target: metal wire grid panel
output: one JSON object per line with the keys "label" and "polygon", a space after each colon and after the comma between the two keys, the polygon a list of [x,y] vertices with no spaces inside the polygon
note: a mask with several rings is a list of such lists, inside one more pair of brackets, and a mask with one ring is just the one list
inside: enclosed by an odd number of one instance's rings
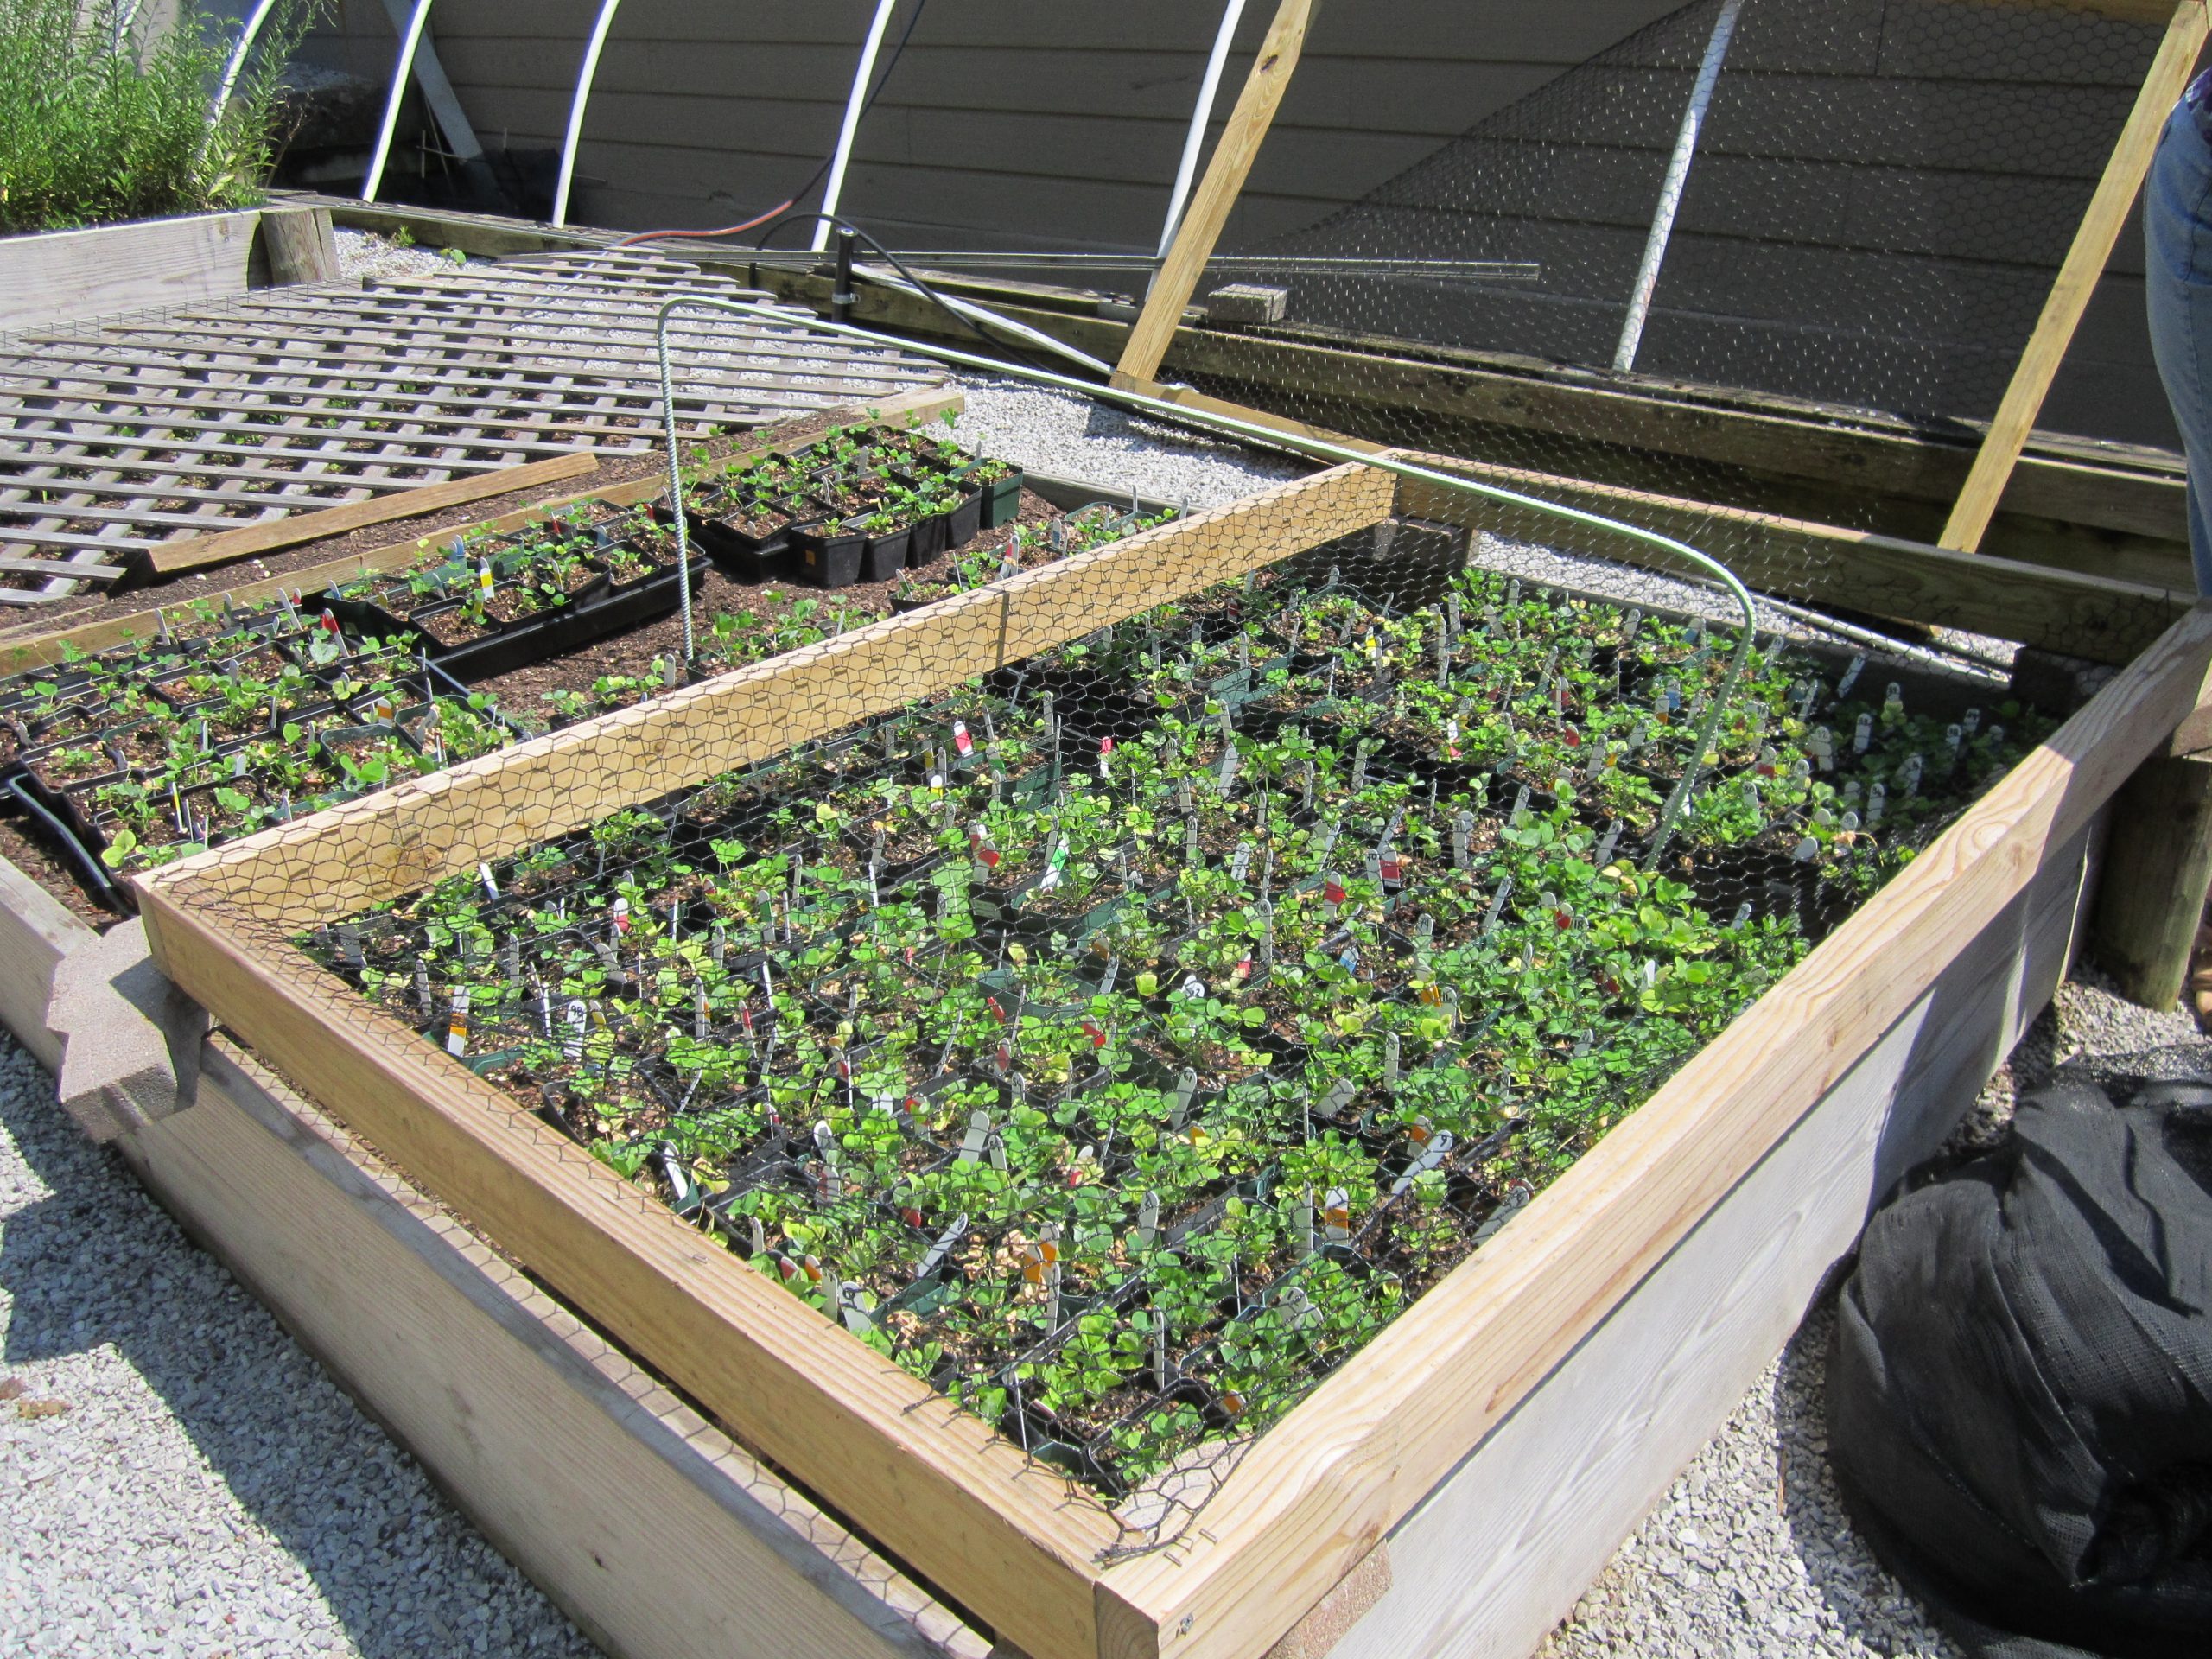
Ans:
{"label": "metal wire grid panel", "polygon": [[[0,604],[35,605],[123,575],[134,558],[162,544],[584,448],[632,452],[650,447],[658,429],[659,391],[652,346],[655,307],[677,289],[760,299],[730,281],[655,253],[607,251],[537,257],[417,279],[273,289],[208,308],[107,319],[0,338]],[[756,426],[815,410],[891,396],[938,378],[929,366],[893,352],[813,339],[751,321],[690,328],[682,336],[682,415],[693,428]]]}
{"label": "metal wire grid panel", "polygon": [[[1683,587],[1683,611],[1581,596],[1469,563],[1477,540],[1450,524],[1391,520],[1346,537],[1333,502],[1373,486],[1317,478],[1194,521],[1153,526],[1128,558],[1061,555],[1049,521],[1014,526],[996,582],[733,682],[708,682],[639,711],[638,736],[572,744],[435,791],[399,791],[334,840],[303,836],[197,866],[178,892],[226,926],[358,1052],[440,1072],[550,1181],[584,1172],[661,1228],[671,1212],[721,1247],[697,1269],[756,1272],[1113,1505],[1128,1548],[1179,1536],[1251,1440],[1345,1363],[1711,1037],[2037,734],[1979,686],[1910,698],[1866,664],[1728,623],[1729,608]],[[1726,715],[1710,775],[1671,841],[1660,819],[1717,699]],[[423,871],[423,885],[352,879],[367,868]]]}

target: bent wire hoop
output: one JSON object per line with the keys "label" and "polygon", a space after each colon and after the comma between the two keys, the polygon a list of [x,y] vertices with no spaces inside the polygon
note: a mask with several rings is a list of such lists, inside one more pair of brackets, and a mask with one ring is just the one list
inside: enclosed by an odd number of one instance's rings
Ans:
{"label": "bent wire hoop", "polygon": [[710,294],[680,292],[668,296],[657,311],[656,340],[667,456],[670,511],[677,539],[685,665],[690,668],[696,653],[671,338],[671,321],[679,311],[718,313],[912,353],[946,365],[1076,395],[1167,422],[1330,462],[1368,466],[1403,479],[1626,537],[1685,561],[1726,588],[1742,610],[1744,626],[1726,678],[1700,723],[1691,755],[1655,827],[1643,868],[1656,868],[1701,774],[1725,715],[1748,671],[1758,626],[1756,605],[1745,584],[1720,562],[1685,543],[1659,532],[1559,503],[1314,437],[1215,412],[933,344],[900,339],[760,302],[737,301]]}

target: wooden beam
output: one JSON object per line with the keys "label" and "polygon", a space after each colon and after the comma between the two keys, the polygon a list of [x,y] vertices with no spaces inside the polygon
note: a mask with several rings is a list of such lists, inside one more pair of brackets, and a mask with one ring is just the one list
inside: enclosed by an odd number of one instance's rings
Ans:
{"label": "wooden beam", "polygon": [[1266,1649],[1410,1512],[1770,1151],[1932,987],[1961,946],[2013,904],[2046,867],[2074,854],[2082,831],[2133,770],[2212,695],[2212,602],[2194,609],[1694,1058],[1514,1219],[1495,1245],[1469,1257],[1251,1447],[1180,1548],[1114,1565],[1102,1581],[1101,1632],[1114,1659],[1249,1659]]}
{"label": "wooden beam", "polygon": [[2168,1011],[2180,1000],[2212,878],[2212,758],[2154,757],[2131,779],[2118,798],[2107,867],[2092,925],[2092,948],[2126,997],[2153,1010]]}
{"label": "wooden beam", "polygon": [[155,545],[147,557],[151,572],[162,576],[339,536],[368,526],[424,515],[456,505],[582,475],[597,469],[597,455],[586,451],[417,486],[315,512],[286,514],[232,531],[188,537]]}
{"label": "wooden beam", "polygon": [[[1600,513],[1672,536],[1721,561],[1751,588],[1780,596],[1990,635],[2108,664],[2127,663],[2190,607],[2194,595],[1980,556],[1970,556],[1866,532],[1442,456],[1416,456],[1427,464],[1538,498]],[[1548,524],[1527,511],[1483,504],[1434,486],[1408,482],[1401,489],[1401,511],[1522,538],[1546,535],[1580,550],[1681,575],[1682,563],[1624,537]]]}
{"label": "wooden beam", "polygon": [[280,286],[333,281],[342,274],[328,210],[310,208],[264,209],[260,216],[261,250],[266,256],[270,283]]}
{"label": "wooden beam", "polygon": [[1190,202],[1120,360],[1116,379],[1153,380],[1259,152],[1296,68],[1313,8],[1313,0],[1281,0],[1240,96],[1211,156],[1205,178]]}
{"label": "wooden beam", "polygon": [[2126,217],[2140,194],[2158,141],[2208,37],[2207,0],[2182,0],[2172,10],[2169,27],[1986,438],[1940,540],[1943,547],[1968,554],[1977,550],[2122,228]]}
{"label": "wooden beam", "polygon": [[0,255],[0,332],[11,333],[151,308],[207,304],[232,299],[246,292],[258,213],[248,209],[8,237]]}

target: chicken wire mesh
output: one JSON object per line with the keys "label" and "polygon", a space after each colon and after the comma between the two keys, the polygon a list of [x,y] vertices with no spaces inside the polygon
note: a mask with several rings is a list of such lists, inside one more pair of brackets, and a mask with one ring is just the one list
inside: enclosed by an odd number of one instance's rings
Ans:
{"label": "chicken wire mesh", "polygon": [[[1521,538],[1565,529],[1643,563],[1579,569],[1649,582],[1665,550],[1525,504],[1345,465],[1203,514],[1147,503],[1102,453],[1091,505],[1006,526],[989,578],[837,637],[207,855],[164,876],[168,896],[293,971],[289,993],[318,1023],[460,1093],[537,1159],[594,1163],[618,1198],[696,1230],[1116,1509],[1130,1549],[1179,1537],[1240,1453],[1639,1103],[2039,737],[2047,723],[1985,683],[1947,681],[1745,623],[1721,584],[1682,559],[1667,605],[1485,569],[1471,525]],[[817,496],[960,461],[938,436],[887,427],[852,435],[807,486]]]}
{"label": "chicken wire mesh", "polygon": [[[1934,538],[1943,504],[1915,500],[1909,513],[1880,489],[1825,486],[1777,508],[1773,457],[1721,435],[1744,391],[1785,400],[1793,418],[1872,431],[1934,431],[1971,441],[1996,409],[2164,33],[2155,6],[2120,17],[2060,0],[1980,6],[1946,0],[1699,0],[1668,14],[1481,122],[1388,182],[1294,232],[1221,244],[1235,283],[1263,292],[1281,320],[1207,334],[1203,352],[1174,370],[1205,391],[1408,448],[1470,457],[1538,493],[1574,480]],[[2122,391],[2125,373],[2151,384],[2125,251],[2054,391],[2044,425],[2172,446],[2162,403]],[[1723,561],[1758,560],[1776,590],[1815,591],[1797,577],[1846,556],[1722,513],[1688,522],[1658,505],[1621,494],[1603,510],[1634,522],[1665,523]],[[1709,405],[1655,430],[1584,397],[1546,395],[1545,365],[1640,376],[1614,387]],[[1421,362],[1493,369],[1507,381],[1475,391],[1421,379]],[[1536,281],[1495,283],[1453,274],[1450,261],[1533,262]],[[1297,345],[1353,347],[1316,374],[1281,356]],[[1326,88],[1293,81],[1281,119],[1294,124]],[[1362,266],[1378,260],[1434,262],[1433,270]]]}

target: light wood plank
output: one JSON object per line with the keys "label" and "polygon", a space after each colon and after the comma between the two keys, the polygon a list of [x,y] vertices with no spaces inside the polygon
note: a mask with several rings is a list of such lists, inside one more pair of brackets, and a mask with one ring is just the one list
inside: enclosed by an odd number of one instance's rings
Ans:
{"label": "light wood plank", "polygon": [[248,289],[248,266],[259,213],[244,210],[9,237],[0,245],[0,332],[13,332],[75,319],[220,301],[243,295]]}
{"label": "light wood plank", "polygon": [[1117,1564],[1102,1583],[1101,1626],[1111,1659],[1245,1659],[1260,1653],[1404,1517],[1597,1324],[1938,979],[1960,942],[1975,937],[2070,845],[2138,765],[2212,696],[2212,602],[2189,614],[1516,1218],[1504,1235],[1512,1246],[1471,1256],[1258,1442],[1207,1507],[1203,1530],[1180,1551]]}
{"label": "light wood plank", "polygon": [[0,1021],[48,1071],[59,1071],[63,1039],[45,1023],[61,957],[95,938],[92,930],[12,863],[0,858]]}
{"label": "light wood plank", "polygon": [[1313,0],[1281,0],[1236,103],[1216,145],[1201,184],[1191,200],[1117,366],[1117,375],[1137,380],[1152,381],[1254,164],[1296,69],[1311,17]]}
{"label": "light wood plank", "polygon": [[1941,537],[1941,546],[1967,554],[1977,550],[2131,209],[2139,194],[2161,132],[2203,48],[2209,31],[2206,0],[2180,0],[2171,14],[2169,27],[1980,450]]}
{"label": "light wood plank", "polygon": [[168,575],[345,534],[368,526],[438,512],[454,505],[581,476],[597,469],[598,457],[588,451],[423,485],[317,512],[295,513],[237,530],[162,543],[153,550],[149,562],[156,574]]}

